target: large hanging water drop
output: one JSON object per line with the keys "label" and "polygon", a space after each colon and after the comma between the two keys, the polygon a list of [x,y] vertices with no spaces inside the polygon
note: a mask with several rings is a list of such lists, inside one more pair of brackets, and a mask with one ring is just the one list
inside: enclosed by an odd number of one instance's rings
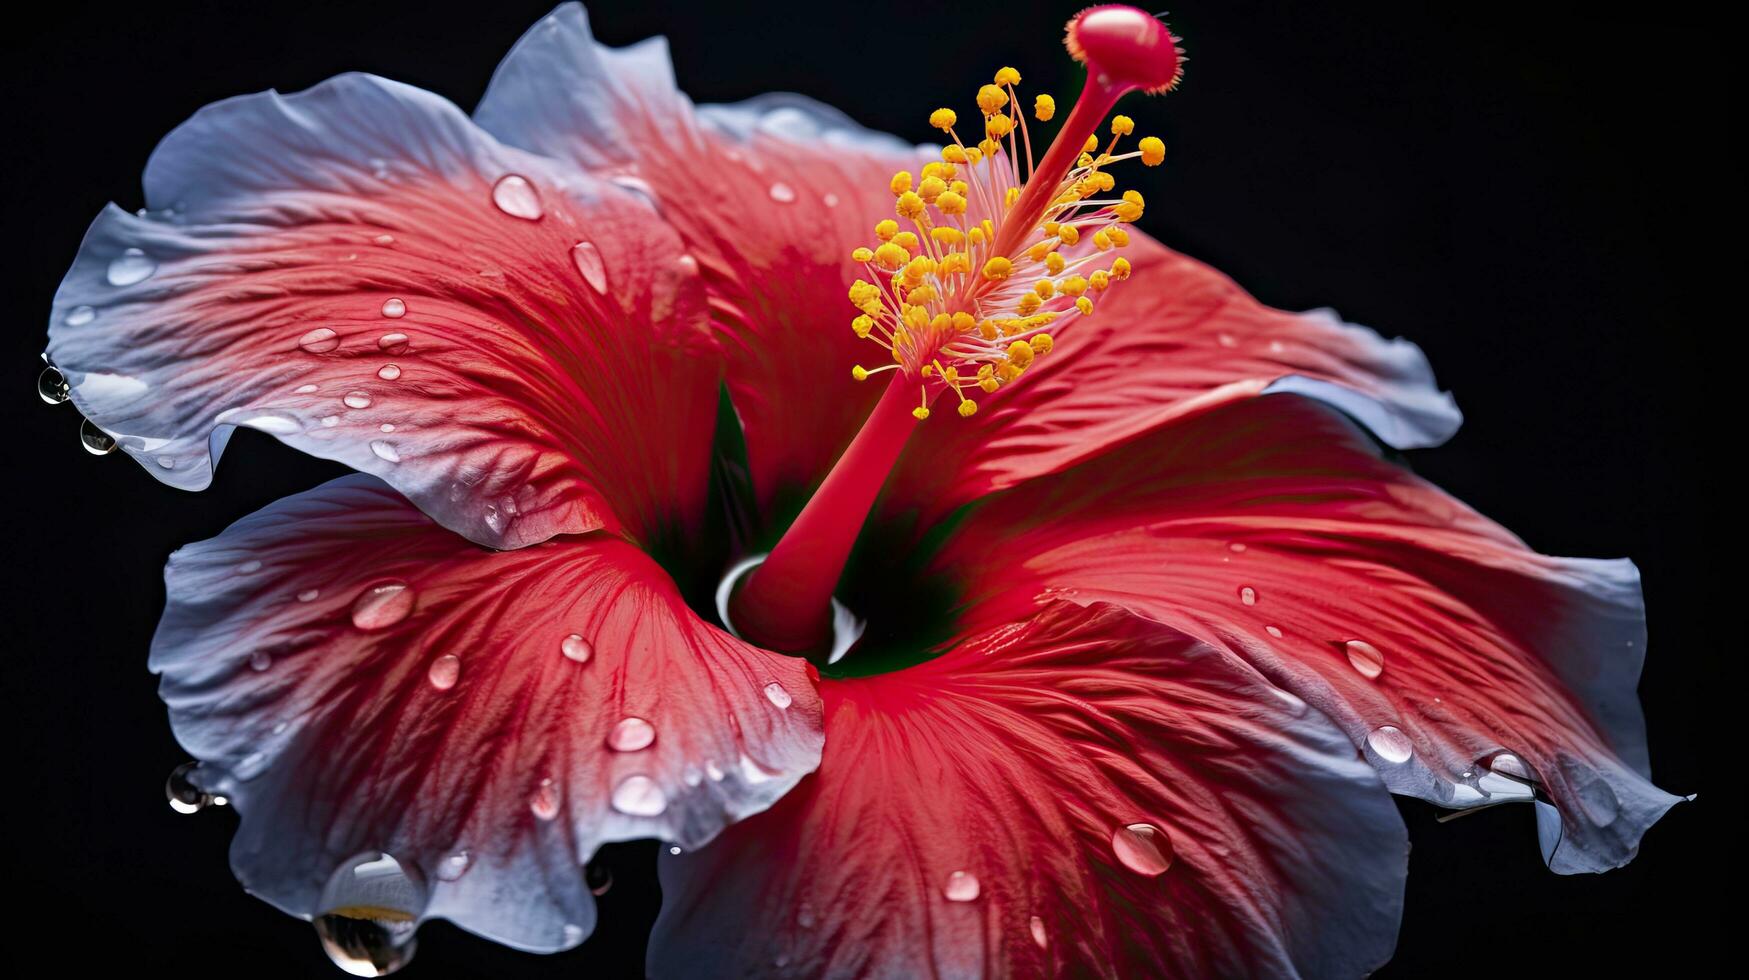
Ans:
{"label": "large hanging water drop", "polygon": [[1343,645],[1347,658],[1355,671],[1367,679],[1377,679],[1384,670],[1384,655],[1379,649],[1366,641],[1358,640],[1348,640]]}
{"label": "large hanging water drop", "polygon": [[139,283],[153,275],[157,268],[157,264],[139,248],[128,248],[122,254],[111,261],[107,269],[107,281],[113,286],[121,287]]}
{"label": "large hanging water drop", "polygon": [[167,800],[172,809],[181,814],[192,814],[203,810],[214,802],[214,798],[194,784],[192,776],[198,766],[198,762],[190,761],[175,768],[166,780],[165,789]]}
{"label": "large hanging water drop", "polygon": [[325,951],[336,966],[352,976],[379,977],[397,972],[414,958],[418,924],[425,907],[427,894],[424,883],[411,869],[385,853],[367,852],[343,864],[328,881],[314,924]]}
{"label": "large hanging water drop", "polygon": [[503,177],[493,186],[492,199],[495,205],[506,214],[526,220],[539,220],[543,214],[541,202],[533,186],[523,176],[512,174]]}
{"label": "large hanging water drop", "polygon": [[403,582],[384,582],[368,588],[358,596],[354,604],[351,618],[357,628],[368,631],[381,629],[394,625],[407,617],[412,611],[415,598],[413,591]]}
{"label": "large hanging water drop", "polygon": [[587,283],[598,293],[605,294],[608,288],[607,275],[603,259],[597,247],[592,242],[582,241],[574,245],[571,253],[574,264]]}
{"label": "large hanging water drop", "polygon": [[89,419],[84,419],[81,425],[80,432],[81,444],[86,451],[94,455],[106,455],[115,451],[117,447],[116,441]]}
{"label": "large hanging water drop", "polygon": [[44,368],[37,381],[39,397],[47,404],[56,405],[64,403],[70,398],[70,386],[62,372],[52,365]]}
{"label": "large hanging water drop", "polygon": [[1135,823],[1116,828],[1110,841],[1115,855],[1122,864],[1133,872],[1149,877],[1154,877],[1166,872],[1172,863],[1173,853],[1170,840],[1164,831],[1150,823]]}

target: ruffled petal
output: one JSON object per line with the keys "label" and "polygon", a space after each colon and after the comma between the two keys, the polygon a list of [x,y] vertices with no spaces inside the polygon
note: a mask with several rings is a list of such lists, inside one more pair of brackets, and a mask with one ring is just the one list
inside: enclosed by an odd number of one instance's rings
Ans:
{"label": "ruffled petal", "polygon": [[1134,265],[1130,279],[1113,284],[1091,317],[1078,318],[1053,335],[1056,347],[1014,384],[987,396],[978,393],[979,413],[967,424],[921,425],[889,487],[889,506],[941,513],[975,498],[1091,459],[1149,431],[1232,402],[1282,390],[1303,394],[1331,404],[1359,420],[1381,440],[1401,450],[1440,444],[1456,432],[1462,417],[1450,395],[1439,390],[1423,353],[1407,339],[1386,340],[1368,328],[1345,323],[1329,309],[1293,314],[1265,307],[1219,271],[1133,232],[1124,254]]}
{"label": "ruffled petal", "polygon": [[821,769],[766,814],[733,829],[704,851],[661,859],[664,906],[652,938],[650,974],[691,976],[703,962],[718,976],[1360,976],[1383,963],[1395,944],[1407,859],[1405,831],[1386,791],[1329,720],[1225,654],[1180,633],[1115,610],[1056,602],[1030,621],[995,628],[930,662],[894,674],[822,683],[831,735]]}
{"label": "ruffled petal", "polygon": [[421,90],[367,75],[347,75],[292,96],[269,92],[210,105],[162,141],[144,174],[148,210],[135,216],[112,206],[97,217],[55,299],[49,354],[71,382],[72,401],[160,480],[185,489],[203,489],[233,427],[254,427],[304,451],[377,475],[447,526],[482,544],[505,549],[604,526],[647,538],[697,515],[705,488],[718,374],[705,324],[704,293],[674,234],[639,197],[561,165],[500,146],[447,101]]}
{"label": "ruffled petal", "polygon": [[487,552],[444,530],[374,478],[359,474],[282,501],[173,556],[166,571],[168,607],[151,649],[176,736],[200,762],[195,778],[206,791],[228,796],[243,816],[231,858],[243,886],[291,914],[317,915],[329,876],[358,853],[383,852],[419,872],[430,898],[418,915],[443,917],[490,938],[528,950],[574,946],[593,928],[594,910],[580,867],[602,842],[651,836],[696,848],[729,822],[766,808],[816,765],[821,749],[821,703],[807,663],[753,649],[696,618],[655,563],[624,541],[605,534],[560,538],[512,552]]}
{"label": "ruffled petal", "polygon": [[897,169],[918,169],[925,151],[858,126],[841,113],[798,95],[774,95],[731,106],[695,107],[675,84],[665,42],[658,37],[618,50],[594,41],[582,6],[569,2],[535,25],[506,56],[474,116],[481,126],[507,143],[578,163],[615,183],[645,193],[682,237],[702,269],[727,363],[728,385],[746,435],[753,484],[761,504],[800,504],[848,444],[880,393],[878,385],[856,386],[850,368],[873,349],[852,334],[846,290],[862,269],[850,260],[851,250],[870,239],[872,224],[891,213],[890,175]]}
{"label": "ruffled petal", "polygon": [[1279,395],[1224,407],[1170,427],[1089,464],[996,498],[969,516],[935,560],[939,573],[965,585],[968,624],[1005,621],[1044,598],[1115,604],[1238,654],[1339,722],[1395,791],[1455,808],[1545,798],[1559,808],[1538,808],[1546,858],[1558,873],[1605,870],[1630,860],[1645,829],[1678,800],[1649,783],[1643,719],[1634,693],[1644,656],[1645,628],[1637,574],[1630,562],[1549,558],[1405,470],[1381,460],[1366,434],[1346,418],[1296,396]]}

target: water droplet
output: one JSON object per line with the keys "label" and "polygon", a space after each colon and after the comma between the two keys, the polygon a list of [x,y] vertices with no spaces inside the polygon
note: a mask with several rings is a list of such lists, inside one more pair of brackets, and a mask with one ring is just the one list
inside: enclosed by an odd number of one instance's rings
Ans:
{"label": "water droplet", "polygon": [[1247,545],[1239,542],[1233,542],[1228,545],[1229,551],[1236,553],[1244,553],[1247,549]]}
{"label": "water droplet", "polygon": [[1164,831],[1150,823],[1135,823],[1117,828],[1113,833],[1111,843],[1115,855],[1124,866],[1137,873],[1149,877],[1155,877],[1165,872],[1171,866],[1173,855],[1170,840]]}
{"label": "water droplet", "polygon": [[55,405],[65,403],[70,398],[70,386],[62,372],[54,366],[47,366],[38,376],[38,395],[45,404]]}
{"label": "water droplet", "polygon": [[436,875],[441,879],[447,881],[454,881],[460,878],[468,868],[471,859],[469,853],[465,850],[459,850],[444,857],[439,863]]}
{"label": "water droplet", "polygon": [[776,182],[769,187],[769,194],[773,201],[786,204],[795,201],[797,195],[793,187],[783,182]]}
{"label": "water droplet", "polygon": [[581,635],[573,633],[565,637],[560,644],[562,654],[567,658],[579,663],[586,663],[593,654],[592,646]]}
{"label": "water droplet", "polygon": [[665,792],[650,777],[643,775],[632,775],[621,781],[614,789],[611,796],[611,803],[614,809],[627,815],[651,817],[659,815],[666,809],[667,799]]}
{"label": "water droplet", "polygon": [[1512,778],[1527,781],[1532,779],[1529,769],[1518,756],[1505,752],[1501,752],[1491,758],[1487,763],[1488,768],[1495,773]]}
{"label": "water droplet", "polygon": [[677,258],[676,263],[681,270],[683,274],[690,276],[699,274],[700,270],[698,259],[689,253],[684,253]]}
{"label": "water droplet", "polygon": [[614,880],[611,870],[603,864],[598,862],[592,862],[585,867],[585,882],[594,896],[601,896],[611,889]]}
{"label": "water droplet", "polygon": [[961,870],[953,872],[947,877],[943,890],[944,895],[950,902],[972,902],[980,896],[981,886],[976,876],[969,872]]}
{"label": "water droplet", "polygon": [[334,350],[339,346],[340,342],[337,332],[330,328],[323,327],[310,330],[299,339],[298,346],[303,350],[310,353],[326,353]]}
{"label": "water droplet", "polygon": [[512,174],[499,178],[492,190],[492,200],[499,209],[508,215],[530,221],[539,220],[543,214],[541,202],[533,186],[523,176]]}
{"label": "water droplet", "polygon": [[381,313],[385,318],[400,318],[406,314],[406,304],[401,298],[392,298],[387,300],[382,304]]}
{"label": "water droplet", "polygon": [[1408,761],[1413,754],[1413,744],[1407,734],[1395,727],[1386,725],[1378,728],[1368,734],[1366,740],[1367,746],[1383,760],[1390,763],[1399,764]]}
{"label": "water droplet", "polygon": [[107,270],[107,279],[110,285],[120,287],[139,283],[153,275],[158,265],[139,248],[128,248],[122,254],[111,261]]}
{"label": "water droplet", "polygon": [[391,444],[383,440],[375,440],[370,443],[370,448],[375,455],[384,460],[393,463],[399,462],[401,458],[397,449]]}
{"label": "water droplet", "polygon": [[1343,644],[1346,655],[1354,670],[1369,679],[1375,679],[1381,675],[1384,668],[1384,655],[1370,643],[1360,640],[1349,640]]}
{"label": "water droplet", "polygon": [[294,389],[294,393],[301,394],[306,394],[313,393],[319,390],[319,386],[315,384],[306,384]]}
{"label": "water droplet", "polygon": [[352,621],[357,628],[368,631],[386,628],[402,621],[412,612],[415,599],[415,593],[404,582],[392,581],[373,585],[362,592],[355,601],[351,615]]}
{"label": "water droplet", "polygon": [[1222,347],[1229,348],[1237,347],[1238,340],[1231,334],[1222,332],[1217,337],[1218,342]]}
{"label": "water droplet", "polygon": [[1277,638],[1281,638],[1283,635],[1282,631],[1277,627],[1273,625],[1267,625],[1264,630],[1273,637]]}
{"label": "water droplet", "polygon": [[308,602],[313,601],[319,597],[320,593],[318,589],[308,589],[298,593],[296,597],[299,602]]}
{"label": "water droplet", "polygon": [[598,293],[605,294],[608,287],[607,277],[604,262],[597,247],[592,242],[582,241],[574,245],[571,253],[574,264],[589,285]]}
{"label": "water droplet", "polygon": [[409,336],[402,332],[390,332],[381,336],[378,341],[379,349],[387,352],[402,353],[409,341]]}
{"label": "water droplet", "polygon": [[539,820],[548,821],[555,819],[559,812],[561,800],[557,786],[550,777],[542,780],[530,799],[530,810]]}
{"label": "water droplet", "polygon": [[166,797],[171,808],[180,814],[190,814],[198,812],[213,803],[213,797],[206,793],[193,783],[192,775],[198,766],[198,762],[191,761],[176,767],[168,776],[165,786]]}
{"label": "water droplet", "polygon": [[156,463],[164,470],[174,469],[176,465],[176,460],[170,456],[157,456]]}
{"label": "water droplet", "polygon": [[1041,950],[1048,948],[1048,936],[1043,920],[1037,916],[1031,916],[1029,923],[1029,929],[1034,942]]}
{"label": "water droplet", "polygon": [[239,564],[237,567],[238,572],[245,574],[250,574],[259,570],[262,566],[261,561],[252,559]]}
{"label": "water droplet", "polygon": [[117,445],[114,439],[97,426],[89,419],[84,419],[81,425],[80,433],[81,444],[86,451],[94,455],[106,455],[115,451]]}
{"label": "water droplet", "polygon": [[1250,586],[1240,588],[1239,593],[1240,601],[1247,606],[1252,606],[1256,604],[1257,598],[1255,590]]}
{"label": "water droplet", "polygon": [[257,672],[264,672],[272,666],[273,658],[267,651],[257,650],[251,653],[248,662],[250,668]]}
{"label": "water droplet", "polygon": [[321,912],[313,922],[324,949],[335,964],[349,975],[371,977],[388,975],[404,967],[415,954],[417,928],[427,900],[424,883],[391,856],[370,852],[345,863],[330,879],[322,894]]}
{"label": "water droplet", "polygon": [[[797,914],[797,924],[803,928],[812,928],[817,922],[817,917],[811,905],[805,902],[800,905]],[[678,854],[678,847],[674,850]]]}
{"label": "water droplet", "polygon": [[682,849],[677,845],[673,845],[668,848],[670,855],[677,856],[682,853]]}
{"label": "water droplet", "polygon": [[777,707],[781,709],[787,709],[793,702],[792,696],[778,682],[771,682],[764,686],[764,692],[768,700]]}
{"label": "water droplet", "polygon": [[634,716],[623,719],[617,723],[608,736],[607,743],[611,749],[621,752],[631,752],[646,748],[655,741],[656,732],[653,726],[644,719]]}
{"label": "water droplet", "polygon": [[337,426],[339,422],[338,416],[325,416],[320,419],[320,424],[324,427],[331,428]]}
{"label": "water droplet", "polygon": [[386,433],[391,433],[396,430],[396,426],[391,423],[382,423],[379,427],[379,431]]}
{"label": "water droplet", "polygon": [[840,202],[839,197],[835,194],[829,192],[822,197],[822,202],[827,208],[836,208]]}
{"label": "water droplet", "polygon": [[373,240],[377,244],[383,246],[388,246],[395,243],[395,239],[392,235],[386,234],[376,236]]}
{"label": "water droplet", "polygon": [[351,408],[358,409],[367,408],[372,402],[372,398],[368,393],[361,391],[352,391],[345,395],[343,399],[344,404]]}
{"label": "water droplet", "polygon": [[75,327],[84,325],[93,321],[97,315],[93,307],[86,305],[80,305],[68,312],[64,319],[66,325]]}
{"label": "water droplet", "polygon": [[428,670],[428,680],[437,691],[446,691],[453,687],[457,682],[461,668],[461,659],[454,654],[447,654],[434,659]]}
{"label": "water droplet", "polygon": [[400,377],[402,372],[400,367],[395,364],[387,364],[378,370],[377,375],[380,379],[392,381]]}

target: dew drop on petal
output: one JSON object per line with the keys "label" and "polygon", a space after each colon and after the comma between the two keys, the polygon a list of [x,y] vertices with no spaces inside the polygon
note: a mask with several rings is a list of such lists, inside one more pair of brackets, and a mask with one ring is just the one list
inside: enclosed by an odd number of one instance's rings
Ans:
{"label": "dew drop on petal", "polygon": [[836,194],[832,193],[826,193],[822,199],[822,203],[829,208],[834,208],[839,205],[840,200]]}
{"label": "dew drop on petal", "polygon": [[80,429],[80,436],[81,444],[86,451],[94,455],[106,455],[115,451],[117,447],[115,440],[89,419],[85,419],[82,423]]}
{"label": "dew drop on petal", "polygon": [[70,396],[70,386],[62,372],[54,366],[48,366],[39,374],[37,391],[42,401],[47,404],[54,405],[67,402]]}
{"label": "dew drop on petal", "polygon": [[326,353],[334,350],[340,345],[340,340],[336,331],[330,328],[323,327],[313,329],[305,333],[298,341],[298,346],[303,350],[310,353]]}
{"label": "dew drop on petal", "polygon": [[1033,941],[1041,950],[1047,948],[1049,942],[1046,928],[1042,919],[1038,916],[1031,916],[1029,923],[1029,928]]}
{"label": "dew drop on petal", "polygon": [[1488,762],[1488,768],[1494,773],[1520,780],[1528,781],[1532,778],[1528,768],[1521,759],[1511,753],[1501,752],[1491,758]]}
{"label": "dew drop on petal", "polygon": [[386,318],[399,318],[405,316],[407,311],[405,302],[399,298],[391,298],[382,303],[381,314]]}
{"label": "dew drop on petal", "polygon": [[165,786],[166,798],[171,808],[179,814],[192,814],[204,809],[214,802],[213,798],[193,783],[192,775],[198,766],[197,762],[191,761],[178,766],[169,774]]}
{"label": "dew drop on petal", "polygon": [[257,672],[263,672],[271,668],[273,661],[272,656],[265,651],[258,650],[251,653],[248,662],[251,669]]}
{"label": "dew drop on petal", "polygon": [[337,426],[339,422],[339,417],[330,415],[320,418],[320,424],[324,427],[331,428]]}
{"label": "dew drop on petal", "polygon": [[1408,761],[1413,753],[1413,745],[1408,735],[1396,727],[1387,725],[1378,728],[1368,734],[1366,740],[1367,746],[1383,760],[1389,763],[1398,764]]}
{"label": "dew drop on petal", "polygon": [[560,807],[560,797],[558,789],[551,778],[542,781],[530,798],[529,806],[532,813],[540,820],[549,821],[557,817]]}
{"label": "dew drop on petal", "polygon": [[1375,679],[1381,675],[1384,668],[1384,656],[1373,644],[1360,640],[1348,640],[1343,644],[1346,655],[1354,670],[1368,679]]}
{"label": "dew drop on petal", "polygon": [[592,646],[579,634],[572,633],[563,638],[560,645],[563,656],[578,663],[586,663],[591,658],[593,651]]}
{"label": "dew drop on petal", "polygon": [[501,211],[508,215],[530,221],[539,220],[543,215],[543,209],[538,195],[533,186],[521,175],[511,174],[498,179],[492,190],[492,200]]}
{"label": "dew drop on petal", "polygon": [[345,395],[343,399],[344,404],[350,408],[359,409],[367,408],[372,402],[372,398],[368,393],[361,391],[352,391]]}
{"label": "dew drop on petal", "polygon": [[592,894],[599,897],[609,891],[613,884],[613,876],[611,870],[602,863],[592,862],[585,867],[585,882]]}
{"label": "dew drop on petal", "polygon": [[392,235],[386,234],[382,234],[375,237],[373,240],[376,244],[383,246],[394,245],[395,239]]}
{"label": "dew drop on petal", "polygon": [[571,255],[574,264],[587,283],[598,293],[605,294],[608,287],[605,265],[598,249],[592,242],[581,241],[572,247]]}
{"label": "dew drop on petal", "polygon": [[1229,551],[1236,553],[1244,553],[1247,549],[1247,545],[1240,542],[1233,542],[1228,545]]}
{"label": "dew drop on petal", "polygon": [[1164,831],[1150,823],[1132,823],[1118,828],[1113,832],[1111,843],[1114,854],[1123,865],[1136,873],[1149,877],[1155,877],[1165,872],[1171,866],[1173,855],[1170,841]]}
{"label": "dew drop on petal", "polygon": [[321,911],[313,922],[324,949],[334,964],[349,975],[371,977],[392,974],[408,964],[415,953],[418,924],[427,900],[424,882],[389,855],[371,852],[352,859],[335,872],[322,893]]}
{"label": "dew drop on petal", "polygon": [[457,683],[461,668],[460,658],[452,654],[447,654],[434,659],[428,670],[428,681],[437,691],[447,691]]}
{"label": "dew drop on petal", "polygon": [[774,182],[769,189],[769,195],[772,200],[781,203],[793,203],[796,199],[796,192],[792,186],[782,182]]}
{"label": "dew drop on petal", "polygon": [[778,682],[771,682],[764,686],[764,692],[768,700],[777,707],[781,709],[787,709],[793,702],[792,696]]}
{"label": "dew drop on petal", "polygon": [[608,746],[616,752],[632,752],[647,748],[656,740],[656,730],[647,720],[631,715],[619,721],[610,732],[607,741]]}
{"label": "dew drop on petal", "polygon": [[319,589],[307,589],[299,592],[296,597],[299,602],[310,602],[319,597],[320,593]]}
{"label": "dew drop on petal", "polygon": [[378,341],[379,349],[389,352],[399,353],[410,342],[407,333],[397,332],[391,332],[381,336]]}
{"label": "dew drop on petal", "polygon": [[1273,625],[1267,625],[1264,630],[1271,636],[1277,638],[1281,638],[1283,635],[1282,631],[1277,627]]}
{"label": "dew drop on petal", "polygon": [[173,457],[167,456],[158,456],[155,461],[160,467],[167,470],[174,469],[176,465],[176,461]]}
{"label": "dew drop on petal", "polygon": [[93,307],[86,305],[80,305],[68,312],[64,319],[66,325],[76,327],[91,323],[96,317],[96,312]]}
{"label": "dew drop on petal", "polygon": [[378,370],[377,375],[380,379],[392,381],[400,377],[402,372],[400,366],[393,364],[387,364]]}
{"label": "dew drop on petal", "polygon": [[405,619],[412,611],[415,597],[414,592],[403,582],[391,581],[373,585],[362,592],[355,601],[351,614],[352,623],[359,629],[369,631],[381,629],[394,625]]}
{"label": "dew drop on petal", "polygon": [[306,384],[294,389],[294,393],[301,394],[306,394],[313,393],[319,390],[319,386],[315,384]]}
{"label": "dew drop on petal", "polygon": [[260,570],[262,563],[258,560],[250,559],[236,566],[239,573],[250,574]]}
{"label": "dew drop on petal", "polygon": [[438,863],[437,876],[444,881],[456,881],[466,872],[471,860],[470,854],[465,850],[458,850],[446,856]]}
{"label": "dew drop on petal", "polygon": [[139,283],[153,275],[157,268],[157,264],[139,248],[129,248],[109,263],[107,270],[107,280],[111,286],[121,287]]}
{"label": "dew drop on petal", "polygon": [[391,444],[384,440],[375,440],[370,443],[371,450],[376,456],[388,462],[394,463],[399,462],[401,458],[397,449]]}
{"label": "dew drop on petal", "polygon": [[627,777],[614,787],[611,797],[611,803],[614,809],[627,815],[650,817],[657,816],[665,811],[667,804],[666,794],[650,777],[643,775],[633,775]]}
{"label": "dew drop on petal", "polygon": [[1247,606],[1252,606],[1256,604],[1257,598],[1256,591],[1251,587],[1247,586],[1240,588],[1239,593],[1240,601]]}
{"label": "dew drop on petal", "polygon": [[379,426],[379,430],[384,433],[391,433],[395,431],[396,427],[393,423],[383,423]]}
{"label": "dew drop on petal", "polygon": [[976,876],[969,872],[961,870],[952,872],[947,878],[943,890],[944,897],[953,902],[970,902],[976,900],[981,892],[981,885]]}

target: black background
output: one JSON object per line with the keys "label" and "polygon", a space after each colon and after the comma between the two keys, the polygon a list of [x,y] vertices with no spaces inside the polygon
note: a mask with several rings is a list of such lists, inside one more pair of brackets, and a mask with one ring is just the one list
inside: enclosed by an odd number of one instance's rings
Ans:
{"label": "black background", "polygon": [[[1124,109],[1168,141],[1169,165],[1142,178],[1152,232],[1225,270],[1270,304],[1297,310],[1321,305],[1421,344],[1468,417],[1449,447],[1411,455],[1416,468],[1552,554],[1632,557],[1643,570],[1653,638],[1642,688],[1658,783],[1700,797],[1650,831],[1638,861],[1606,876],[1555,877],[1541,866],[1528,807],[1505,807],[1437,825],[1428,807],[1404,804],[1415,846],[1394,977],[1697,965],[1720,916],[1716,888],[1733,846],[1718,837],[1737,773],[1709,779],[1721,716],[1722,609],[1711,600],[1727,542],[1696,496],[1719,445],[1701,431],[1742,316],[1726,305],[1742,274],[1709,240],[1742,227],[1719,141],[1733,123],[1723,30],[1683,3],[1642,10],[1633,22],[1589,8],[1254,3],[1206,0],[1173,11],[1191,57],[1183,90],[1163,100],[1132,99]],[[41,406],[32,391],[51,296],[88,222],[106,201],[140,206],[138,175],[155,141],[206,102],[263,88],[300,89],[342,70],[364,69],[424,86],[470,108],[509,45],[548,8],[544,2],[300,3],[97,6],[55,2],[4,41],[6,385],[0,403],[11,442],[4,713],[15,778],[7,812],[13,957],[46,950],[67,967],[103,962],[215,975],[330,976],[309,928],[242,894],[225,866],[233,813],[177,817],[162,803],[162,777],[185,757],[172,740],[143,659],[163,596],[158,571],[170,550],[339,470],[242,432],[210,492],[194,496],[165,488],[123,457],[93,458],[78,449],[76,410]],[[801,91],[842,108],[867,125],[923,140],[931,107],[964,103],[997,65],[1011,64],[1066,105],[1071,66],[1056,42],[1073,4],[787,5],[756,9],[637,0],[591,10],[598,36],[612,45],[667,33],[682,86],[700,101],[731,101],[771,90]],[[547,958],[512,953],[435,922],[408,976],[635,976],[658,895],[641,876],[652,850],[635,846],[611,856],[619,882],[603,901],[600,929],[579,951]]]}

